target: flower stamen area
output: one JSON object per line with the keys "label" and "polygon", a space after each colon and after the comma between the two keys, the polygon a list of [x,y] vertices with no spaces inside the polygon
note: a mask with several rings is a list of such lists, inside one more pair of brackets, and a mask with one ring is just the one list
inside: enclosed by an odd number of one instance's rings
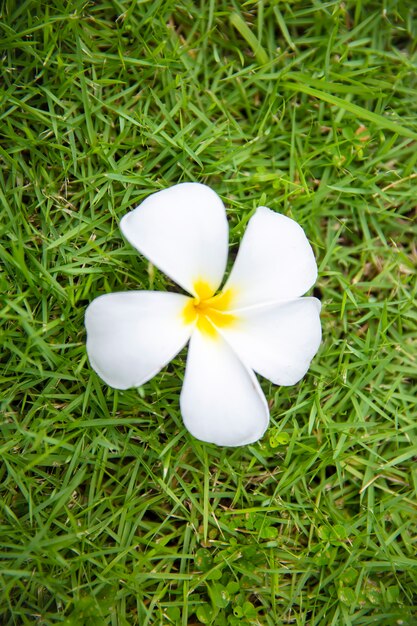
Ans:
{"label": "flower stamen area", "polygon": [[230,289],[213,296],[213,290],[207,282],[202,280],[198,280],[194,284],[196,296],[186,304],[183,310],[183,318],[186,324],[190,324],[196,322],[197,328],[203,333],[213,338],[217,338],[217,328],[229,326],[236,321],[236,316],[229,312],[233,294],[232,290]]}

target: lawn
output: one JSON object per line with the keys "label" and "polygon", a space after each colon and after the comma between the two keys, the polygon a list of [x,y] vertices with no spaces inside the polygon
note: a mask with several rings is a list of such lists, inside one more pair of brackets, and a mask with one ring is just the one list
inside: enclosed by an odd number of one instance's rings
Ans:
{"label": "lawn", "polygon": [[[122,626],[179,625],[411,626],[417,624],[417,219],[417,16],[413,0],[246,1],[88,0],[4,0],[0,13],[1,80],[0,129],[0,477],[0,624],[5,625]],[[186,351],[141,388],[118,392],[105,384],[89,366],[85,346],[84,311],[99,294],[134,289],[175,290],[175,286],[125,242],[118,227],[122,217],[151,193],[185,180],[208,183],[225,201],[230,229],[230,259],[236,254],[247,220],[261,204],[295,219],[305,230],[317,258],[320,275],[313,292],[322,302],[323,343],[305,378],[297,386],[277,387],[261,379],[271,412],[271,424],[261,442],[237,448],[222,448],[195,440],[183,426],[179,406]]]}

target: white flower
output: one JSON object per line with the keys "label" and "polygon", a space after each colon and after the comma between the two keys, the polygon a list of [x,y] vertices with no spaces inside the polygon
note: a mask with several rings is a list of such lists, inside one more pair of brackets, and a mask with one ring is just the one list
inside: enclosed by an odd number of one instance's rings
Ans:
{"label": "white flower", "polygon": [[300,297],[316,282],[317,268],[312,250],[301,227],[294,221],[265,207],[258,208],[249,222],[233,267],[220,294],[214,295],[222,282],[226,266],[228,250],[228,226],[224,205],[216,193],[207,186],[196,183],[183,183],[151,195],[138,207],[123,217],[120,226],[125,237],[134,247],[187,292],[190,296],[167,292],[135,291],[102,295],[93,301],[86,310],[87,348],[91,366],[106,383],[118,390],[141,386],[158,373],[189,342],[188,354],[180,405],[185,426],[196,438],[219,445],[236,446],[255,442],[265,433],[269,419],[268,406],[254,371],[278,385],[293,385],[305,375],[321,341],[320,302],[314,297]]}

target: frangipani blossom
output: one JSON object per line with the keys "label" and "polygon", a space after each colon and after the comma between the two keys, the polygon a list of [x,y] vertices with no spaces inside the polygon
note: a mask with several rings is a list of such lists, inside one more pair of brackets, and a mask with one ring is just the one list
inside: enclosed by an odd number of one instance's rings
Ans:
{"label": "frangipani blossom", "polygon": [[234,265],[220,293],[215,295],[221,285],[226,267],[228,250],[228,225],[224,206],[218,195],[207,186],[196,183],[183,183],[153,194],[121,219],[120,227],[125,238],[141,253],[189,294],[148,291],[134,291],[102,295],[93,301],[86,310],[87,348],[91,366],[106,383],[119,390],[140,386],[153,377],[176,356],[189,341],[189,346],[180,406],[185,427],[198,439],[219,445],[236,446],[252,443],[262,437],[268,425],[269,409],[255,372],[280,385],[293,385],[305,375],[321,341],[320,302],[314,297],[301,297],[316,281],[317,269],[313,252],[301,227],[294,221],[265,207],[259,207],[249,221]]}

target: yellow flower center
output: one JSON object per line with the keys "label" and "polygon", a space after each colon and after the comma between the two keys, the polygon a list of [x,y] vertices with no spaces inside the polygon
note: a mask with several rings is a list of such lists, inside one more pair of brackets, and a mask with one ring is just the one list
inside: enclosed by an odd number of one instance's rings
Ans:
{"label": "yellow flower center", "polygon": [[188,324],[196,322],[198,329],[203,333],[213,338],[217,336],[217,328],[229,326],[235,322],[236,318],[233,314],[229,313],[231,303],[233,299],[233,293],[232,288],[213,296],[213,290],[208,283],[202,280],[197,280],[194,285],[196,297],[188,302],[185,306],[182,313],[185,323]]}

